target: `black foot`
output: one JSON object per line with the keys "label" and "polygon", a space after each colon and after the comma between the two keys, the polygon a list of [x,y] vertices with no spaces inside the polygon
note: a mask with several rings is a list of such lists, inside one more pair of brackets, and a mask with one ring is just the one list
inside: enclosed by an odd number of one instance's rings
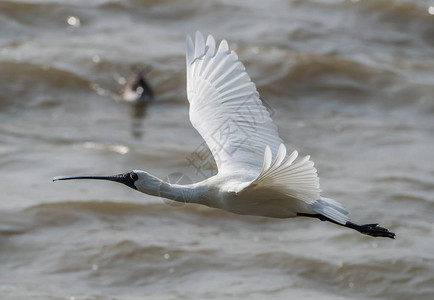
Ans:
{"label": "black foot", "polygon": [[351,222],[347,222],[344,226],[349,227],[358,231],[363,234],[364,234],[376,237],[386,237],[394,239],[395,237],[395,233],[389,231],[388,229],[378,226],[378,224],[372,224],[358,225]]}
{"label": "black foot", "polygon": [[389,231],[388,229],[378,226],[378,224],[372,224],[358,225],[349,221],[344,224],[341,224],[325,216],[320,214],[316,214],[298,213],[297,215],[299,216],[316,218],[322,221],[328,221],[338,225],[347,227],[358,231],[363,234],[369,235],[375,237],[386,237],[394,239],[395,237],[395,233]]}

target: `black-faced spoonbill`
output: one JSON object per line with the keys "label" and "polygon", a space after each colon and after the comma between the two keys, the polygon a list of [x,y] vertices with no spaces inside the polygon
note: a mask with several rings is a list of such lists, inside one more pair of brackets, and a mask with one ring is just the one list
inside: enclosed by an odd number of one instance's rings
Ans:
{"label": "black-faced spoonbill", "polygon": [[187,93],[190,104],[190,120],[195,129],[200,133],[214,156],[218,169],[218,174],[198,183],[186,185],[171,184],[163,181],[144,171],[138,170],[112,176],[86,176],[56,177],[52,180],[95,179],[119,182],[146,194],[163,197],[177,201],[197,203],[239,214],[283,218],[302,216],[315,218],[353,229],[370,236],[395,238],[395,234],[375,224],[358,225],[349,221],[348,214],[343,205],[334,200],[320,196],[319,176],[309,156],[296,160],[298,153],[294,150],[289,156],[269,113],[263,105],[255,86],[235,53],[229,50],[227,42],[223,40],[217,48],[213,37],[209,35],[206,41],[200,32],[196,32],[195,44],[189,36],[186,41]]}

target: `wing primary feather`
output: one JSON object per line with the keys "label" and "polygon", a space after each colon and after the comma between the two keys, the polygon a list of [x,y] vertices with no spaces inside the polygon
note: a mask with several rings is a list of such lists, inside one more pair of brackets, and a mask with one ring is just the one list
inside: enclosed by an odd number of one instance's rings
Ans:
{"label": "wing primary feather", "polygon": [[270,147],[267,145],[265,149],[264,155],[264,159],[263,166],[262,170],[265,171],[270,167],[272,160],[272,156]]}
{"label": "wing primary feather", "polygon": [[219,46],[218,52],[229,52],[229,48],[228,44],[226,40],[222,40]]}
{"label": "wing primary feather", "polygon": [[283,164],[285,167],[290,165],[294,162],[298,155],[298,154],[297,150],[294,150],[283,163]]}
{"label": "wing primary feather", "polygon": [[215,40],[212,35],[209,35],[207,38],[206,45],[208,48],[209,49],[206,55],[207,57],[211,57],[215,55]]}
{"label": "wing primary feather", "polygon": [[192,40],[190,36],[187,36],[186,39],[186,55],[187,67],[190,67],[190,65],[192,62],[194,58],[194,45]]}
{"label": "wing primary feather", "polygon": [[213,85],[216,86],[216,83],[215,82],[222,76],[217,74],[223,70],[224,73],[225,66],[230,65],[231,56],[225,56],[221,61],[214,66],[213,65],[213,70],[208,74],[207,79],[212,82],[213,82]]}
{"label": "wing primary feather", "polygon": [[[240,72],[237,76],[227,81],[218,87],[217,89],[220,91],[224,90],[227,87],[240,80],[241,78],[246,77],[246,74],[242,72]],[[250,82],[250,80],[248,80],[244,82]]]}
{"label": "wing primary feather", "polygon": [[227,76],[235,70],[238,66],[237,64],[234,64],[231,66],[222,74],[214,81],[214,85],[217,86],[222,80],[226,79]]}
{"label": "wing primary feather", "polygon": [[286,149],[284,145],[282,144],[280,144],[277,154],[273,162],[266,172],[265,171],[264,176],[268,176],[267,175],[272,173],[276,168],[278,168],[280,164],[284,158],[286,154]]}
{"label": "wing primary feather", "polygon": [[286,147],[285,147],[283,143],[281,144],[280,144],[276,158],[276,165],[280,165],[285,158],[287,153]]}
{"label": "wing primary feather", "polygon": [[204,53],[203,54],[205,47],[205,41],[203,36],[200,31],[196,31],[195,36],[195,58],[201,57]]}

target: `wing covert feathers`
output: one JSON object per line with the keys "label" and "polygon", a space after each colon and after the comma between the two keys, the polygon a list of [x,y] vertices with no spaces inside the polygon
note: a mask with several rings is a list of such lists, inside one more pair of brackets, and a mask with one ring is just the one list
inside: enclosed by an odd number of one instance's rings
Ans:
{"label": "wing covert feathers", "polygon": [[294,162],[298,155],[297,151],[293,151],[285,160],[286,152],[286,148],[282,143],[273,162],[271,162],[271,153],[269,147],[266,147],[264,157],[263,167],[259,175],[250,185],[252,187],[272,189],[286,195],[303,201],[306,203],[311,204],[320,198],[320,191],[319,178],[313,162],[309,160],[310,156],[306,156],[294,163]]}

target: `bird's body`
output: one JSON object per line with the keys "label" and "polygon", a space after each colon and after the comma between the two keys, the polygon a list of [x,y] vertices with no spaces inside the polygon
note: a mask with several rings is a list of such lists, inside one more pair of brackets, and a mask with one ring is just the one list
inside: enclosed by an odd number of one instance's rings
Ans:
{"label": "bird's body", "polygon": [[348,214],[343,205],[334,200],[320,196],[319,178],[309,155],[297,160],[298,152],[294,150],[289,156],[269,113],[263,105],[255,86],[235,53],[229,50],[227,42],[223,40],[217,49],[214,37],[208,36],[206,41],[198,31],[195,37],[195,44],[188,36],[186,53],[187,71],[187,94],[190,104],[190,119],[192,124],[204,139],[213,155],[218,167],[218,174],[201,182],[185,185],[169,184],[144,171],[138,170],[114,176],[90,176],[58,177],[54,180],[79,179],[96,179],[109,180],[123,183],[144,193],[187,203],[197,203],[243,215],[252,215],[279,218],[287,218],[299,216],[312,217],[354,229],[364,234],[394,238],[395,234],[375,224],[357,225],[349,221]]}
{"label": "bird's body", "polygon": [[200,182],[187,185],[168,184],[144,171],[138,170],[132,171],[139,176],[135,184],[136,189],[144,193],[169,199],[180,202],[201,204],[243,215],[252,215],[279,218],[284,218],[295,217],[299,211],[307,213],[311,212],[305,202],[289,197],[280,197],[278,193],[272,194],[272,191],[250,187],[252,180],[248,181],[242,179],[244,174],[221,175],[217,175]]}

